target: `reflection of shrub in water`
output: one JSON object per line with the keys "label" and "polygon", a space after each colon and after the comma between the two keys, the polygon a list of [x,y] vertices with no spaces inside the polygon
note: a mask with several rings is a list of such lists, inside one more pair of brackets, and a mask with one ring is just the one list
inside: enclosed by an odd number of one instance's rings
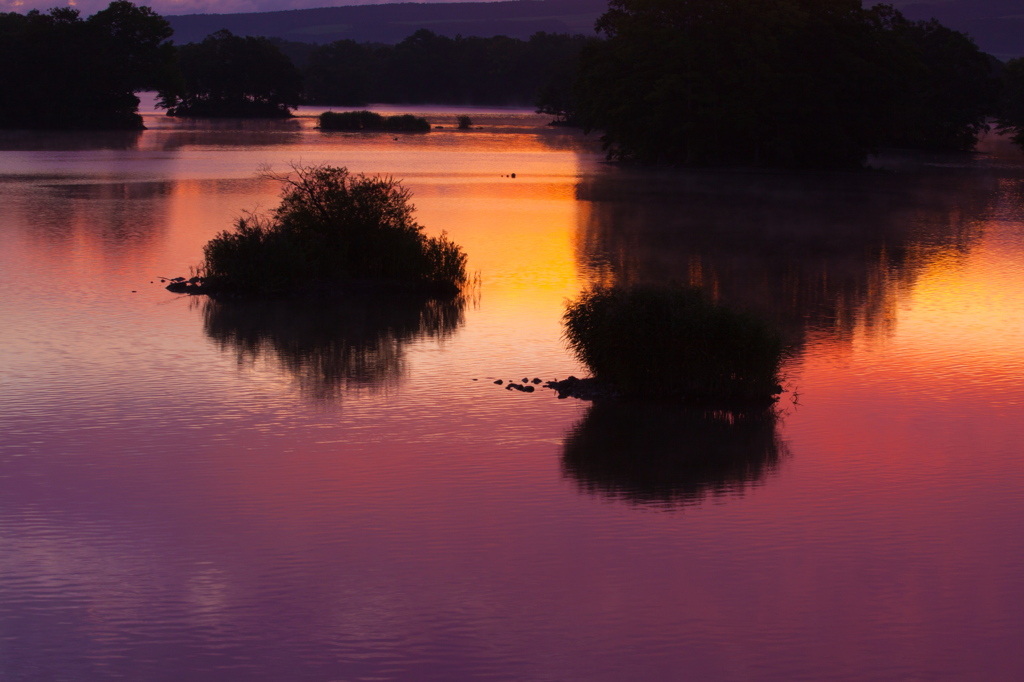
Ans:
{"label": "reflection of shrub in water", "polygon": [[587,491],[641,503],[683,505],[698,502],[708,496],[740,491],[762,480],[775,469],[788,450],[776,430],[778,416],[775,410],[744,412],[701,411],[661,404],[597,403],[573,429],[565,441],[562,461],[563,471]]}
{"label": "reflection of shrub in water", "polygon": [[205,333],[224,349],[235,349],[240,363],[253,363],[259,360],[273,358],[298,381],[300,389],[316,398],[325,399],[336,397],[348,389],[373,388],[393,383],[403,375],[405,345],[419,338],[444,338],[451,335],[463,322],[465,300],[462,296],[444,300],[402,296],[385,297],[376,296],[306,302],[291,300],[206,300],[203,307]]}

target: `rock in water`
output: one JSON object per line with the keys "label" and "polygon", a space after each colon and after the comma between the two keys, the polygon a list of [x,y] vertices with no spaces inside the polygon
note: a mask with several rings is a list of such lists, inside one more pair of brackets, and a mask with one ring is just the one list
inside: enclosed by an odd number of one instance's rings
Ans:
{"label": "rock in water", "polygon": [[544,385],[556,391],[560,400],[571,397],[583,400],[612,399],[619,397],[618,392],[594,378],[581,379],[571,376],[563,381],[551,381]]}

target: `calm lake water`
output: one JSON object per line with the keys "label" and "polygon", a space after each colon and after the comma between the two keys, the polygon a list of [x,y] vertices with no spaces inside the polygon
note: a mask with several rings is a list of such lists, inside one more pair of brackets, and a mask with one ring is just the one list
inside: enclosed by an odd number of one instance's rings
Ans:
{"label": "calm lake water", "polygon": [[[974,155],[884,160],[887,171],[817,174],[644,171],[607,165],[592,140],[546,128],[536,115],[498,111],[473,116],[478,129],[456,132],[453,111],[430,116],[443,129],[417,136],[320,133],[309,118],[279,123],[183,123],[151,115],[142,134],[0,134],[0,680],[1021,680],[1024,669],[1024,158],[995,140]],[[169,294],[158,277],[187,275],[206,241],[247,210],[274,207],[279,187],[255,175],[259,167],[323,162],[401,178],[414,193],[418,219],[432,235],[444,230],[467,250],[478,282],[464,301],[444,306],[395,301],[220,303]],[[612,407],[505,390],[493,381],[584,375],[560,339],[563,303],[594,282],[674,281],[701,284],[721,300],[770,316],[794,347],[778,412],[754,416],[694,413],[663,405]]]}

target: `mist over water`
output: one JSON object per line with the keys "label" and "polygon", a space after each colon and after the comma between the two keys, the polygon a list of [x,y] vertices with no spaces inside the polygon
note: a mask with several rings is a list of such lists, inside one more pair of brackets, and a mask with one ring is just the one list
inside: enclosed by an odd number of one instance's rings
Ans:
{"label": "mist over water", "polygon": [[[1024,674],[1017,643],[1023,630],[1020,537],[1024,531],[1024,388],[1024,159],[990,139],[979,154],[878,160],[881,171],[823,174],[651,171],[605,164],[595,141],[542,127],[547,120],[521,111],[473,115],[481,130],[406,136],[320,133],[308,119],[268,124],[191,124],[149,115],[146,132],[131,135],[37,134],[0,135],[0,548],[0,677],[6,679],[293,680],[362,679],[619,680],[1016,679]],[[299,161],[394,175],[413,191],[418,222],[464,246],[480,284],[455,303],[377,298],[296,302],[189,299],[165,292],[159,278],[187,275],[206,241],[244,211],[275,206],[278,186],[255,175],[261,163],[280,169]],[[676,282],[700,285],[722,302],[756,311],[781,325],[791,346],[785,393],[776,409],[750,414],[693,411],[667,405],[612,406],[506,390],[492,382],[586,375],[562,345],[560,321],[565,301],[593,283]]]}

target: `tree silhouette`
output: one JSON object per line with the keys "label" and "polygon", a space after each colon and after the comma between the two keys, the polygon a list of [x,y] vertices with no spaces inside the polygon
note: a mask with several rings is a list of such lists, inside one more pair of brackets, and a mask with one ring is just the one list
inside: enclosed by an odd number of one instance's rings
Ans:
{"label": "tree silhouette", "polygon": [[0,14],[0,128],[111,129],[137,129],[143,127],[134,91],[158,86],[167,80],[173,69],[173,47],[168,40],[172,34],[169,24],[147,7],[138,7],[126,0],[118,0],[84,21],[73,7],[55,8],[44,14],[34,10],[24,15],[14,13]]}
{"label": "tree silhouette", "polygon": [[363,44],[345,40],[318,47],[311,52],[305,69],[306,99],[309,103],[352,106],[363,106],[370,102],[479,104],[484,105],[533,104],[540,89],[571,89],[574,59],[588,38],[563,34],[536,33],[527,41],[502,36],[488,37],[444,37],[422,28],[395,46]]}
{"label": "tree silhouette", "polygon": [[178,47],[178,63],[182,77],[178,85],[161,89],[159,103],[173,116],[218,117],[255,117],[276,118],[289,117],[301,100],[302,77],[289,59],[266,38],[236,36],[226,30],[220,30],[200,42]]}
{"label": "tree silhouette", "polygon": [[615,0],[597,23],[607,40],[589,45],[583,52],[578,88],[581,121],[586,129],[603,129],[605,145],[612,157],[646,162],[697,165],[761,165],[799,167],[857,166],[874,148],[893,143],[923,147],[970,148],[992,104],[989,60],[964,36],[933,23],[912,24],[889,6],[863,9],[859,0]]}
{"label": "tree silhouette", "polygon": [[1003,87],[997,122],[998,130],[1002,133],[1007,133],[1018,146],[1024,148],[1024,58],[1018,58],[1008,61],[1005,65],[1002,76]]}

